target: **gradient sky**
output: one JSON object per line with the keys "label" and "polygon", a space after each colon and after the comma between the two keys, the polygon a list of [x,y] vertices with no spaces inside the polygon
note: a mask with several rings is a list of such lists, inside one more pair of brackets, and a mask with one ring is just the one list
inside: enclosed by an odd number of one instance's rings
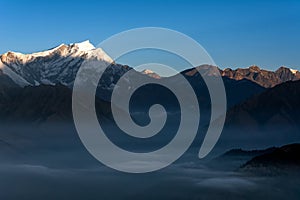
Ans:
{"label": "gradient sky", "polygon": [[48,1],[26,1],[0,0],[1,11],[0,16],[1,20],[0,37],[0,54],[10,50],[26,53],[48,49],[62,43],[69,43],[78,42],[88,39],[95,45],[112,35],[128,29],[147,26],[158,26],[173,29],[184,33],[198,41],[209,53],[220,67],[247,67],[254,64],[267,69],[275,69],[282,65],[300,70],[300,1],[260,1],[256,0],[246,1],[193,1],[189,0],[181,1],[156,0],[150,1],[88,1],[60,1],[56,0]]}

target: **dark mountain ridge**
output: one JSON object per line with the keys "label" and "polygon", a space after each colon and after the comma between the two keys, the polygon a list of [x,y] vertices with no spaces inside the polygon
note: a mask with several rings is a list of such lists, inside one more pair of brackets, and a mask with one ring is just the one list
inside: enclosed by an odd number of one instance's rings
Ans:
{"label": "dark mountain ridge", "polygon": [[278,175],[295,174],[300,174],[300,144],[298,143],[294,143],[296,144],[291,144],[283,146],[272,151],[255,157],[241,166],[240,171],[249,172],[258,174],[269,175]]}
{"label": "dark mountain ridge", "polygon": [[227,125],[233,125],[245,127],[245,126],[251,129],[255,129],[260,127],[269,126],[274,126],[278,125],[285,126],[288,130],[288,128],[300,130],[300,81],[291,81],[276,86],[273,88],[271,88],[260,94],[255,95],[244,102],[235,106],[227,112]]}

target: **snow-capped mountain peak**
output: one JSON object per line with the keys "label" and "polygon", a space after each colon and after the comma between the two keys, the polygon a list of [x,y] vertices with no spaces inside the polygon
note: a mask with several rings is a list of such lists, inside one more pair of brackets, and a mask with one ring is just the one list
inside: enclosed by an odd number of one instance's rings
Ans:
{"label": "snow-capped mountain peak", "polygon": [[89,40],[84,41],[79,43],[70,44],[76,46],[81,51],[88,51],[96,48],[95,47],[93,44],[91,44]]}
{"label": "snow-capped mountain peak", "polygon": [[151,74],[155,72],[149,69],[145,69],[141,72],[144,74]]}
{"label": "snow-capped mountain peak", "polygon": [[143,69],[145,70],[141,71],[141,73],[149,76],[156,79],[160,79],[162,77],[160,75],[153,71],[149,69]]}
{"label": "snow-capped mountain peak", "polygon": [[48,50],[30,54],[24,54],[10,51],[0,56],[1,66],[2,71],[15,80],[15,82],[21,82],[25,84],[19,84],[21,86],[28,85],[51,84],[61,83],[67,86],[72,86],[79,68],[83,62],[93,62],[95,66],[95,70],[103,70],[103,66],[107,66],[107,63],[113,63],[113,60],[100,48],[95,48],[88,40],[80,43],[73,43],[69,45],[63,44]]}
{"label": "snow-capped mountain peak", "polygon": [[294,74],[296,74],[300,71],[293,69],[289,68],[291,69],[289,70]]}

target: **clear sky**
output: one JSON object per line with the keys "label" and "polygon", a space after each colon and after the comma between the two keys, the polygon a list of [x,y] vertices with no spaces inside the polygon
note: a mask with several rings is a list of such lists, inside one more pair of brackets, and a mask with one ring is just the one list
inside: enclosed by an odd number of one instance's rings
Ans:
{"label": "clear sky", "polygon": [[81,1],[61,1],[57,0],[47,1],[26,1],[0,0],[0,17],[1,21],[0,28],[0,54],[9,50],[27,53],[48,49],[62,43],[69,43],[78,42],[88,39],[95,45],[112,35],[128,29],[147,26],[156,26],[170,28],[184,33],[198,41],[210,54],[220,67],[247,67],[254,64],[269,69],[275,69],[282,65],[300,70],[300,1],[291,1],[287,0],[277,1],[261,1],[257,0],[245,1],[218,1],[214,0],[206,1],[187,0],[181,1],[156,0],[148,1],[125,1],[108,0],[104,1],[91,1],[87,0]]}

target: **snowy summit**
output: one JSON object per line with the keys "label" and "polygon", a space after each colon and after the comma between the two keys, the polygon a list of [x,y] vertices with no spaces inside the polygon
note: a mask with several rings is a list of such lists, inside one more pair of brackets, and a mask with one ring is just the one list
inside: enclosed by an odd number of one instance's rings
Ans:
{"label": "snowy summit", "polygon": [[89,40],[84,41],[79,43],[70,44],[73,45],[77,46],[80,51],[87,51],[95,49],[95,46],[92,44],[91,44]]}

